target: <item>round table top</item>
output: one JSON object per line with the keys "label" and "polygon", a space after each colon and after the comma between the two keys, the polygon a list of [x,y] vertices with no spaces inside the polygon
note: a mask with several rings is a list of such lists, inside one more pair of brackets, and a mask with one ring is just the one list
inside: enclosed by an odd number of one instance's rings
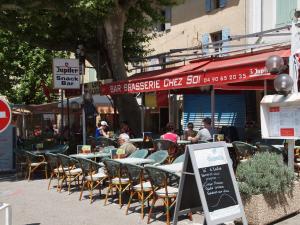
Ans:
{"label": "round table top", "polygon": [[85,154],[81,153],[79,154],[75,154],[69,155],[70,157],[77,158],[87,158],[85,159],[94,158],[99,158],[106,157],[110,157],[110,153],[106,153],[96,152],[95,153],[91,153]]}

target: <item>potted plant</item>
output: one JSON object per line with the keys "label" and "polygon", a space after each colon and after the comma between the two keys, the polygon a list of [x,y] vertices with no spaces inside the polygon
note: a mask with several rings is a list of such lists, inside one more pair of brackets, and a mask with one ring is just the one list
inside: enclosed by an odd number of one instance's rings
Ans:
{"label": "potted plant", "polygon": [[237,169],[237,177],[247,219],[249,224],[253,224],[257,225],[266,224],[279,219],[300,210],[300,187],[299,182],[295,179],[295,175],[293,170],[285,165],[283,161],[282,156],[274,153],[263,152],[257,154],[251,159],[240,164]]}

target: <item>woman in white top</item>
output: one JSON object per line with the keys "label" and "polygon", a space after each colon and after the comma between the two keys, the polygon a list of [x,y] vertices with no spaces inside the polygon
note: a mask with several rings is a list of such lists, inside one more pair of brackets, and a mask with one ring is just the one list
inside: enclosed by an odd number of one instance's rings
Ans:
{"label": "woman in white top", "polygon": [[197,135],[194,137],[188,137],[188,140],[195,143],[199,141],[207,141],[211,139],[212,139],[212,134],[211,119],[207,117],[203,119],[204,128],[198,131]]}

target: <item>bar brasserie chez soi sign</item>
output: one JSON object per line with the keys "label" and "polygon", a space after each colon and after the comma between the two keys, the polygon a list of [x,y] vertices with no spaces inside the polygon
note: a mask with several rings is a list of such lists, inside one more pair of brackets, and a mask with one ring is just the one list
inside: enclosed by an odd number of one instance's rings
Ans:
{"label": "bar brasserie chez soi sign", "polygon": [[270,75],[268,74],[263,66],[260,68],[255,68],[247,66],[236,68],[234,70],[230,69],[219,70],[215,72],[198,72],[198,74],[193,75],[185,73],[182,73],[175,76],[171,77],[152,79],[149,76],[149,79],[139,80],[138,79],[107,84],[101,85],[100,90],[102,95],[118,94],[131,93],[146,92],[150,92],[175,89],[188,88],[210,85],[220,85],[230,83],[240,82],[249,80],[260,79],[264,76],[264,79],[268,79]]}

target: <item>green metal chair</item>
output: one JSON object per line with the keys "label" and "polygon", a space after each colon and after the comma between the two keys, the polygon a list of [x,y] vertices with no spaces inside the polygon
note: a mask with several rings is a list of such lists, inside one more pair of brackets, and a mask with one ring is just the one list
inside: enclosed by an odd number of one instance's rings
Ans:
{"label": "green metal chair", "polygon": [[[56,154],[49,153],[45,153],[45,154],[47,161],[48,164],[50,168],[51,173],[50,176],[48,186],[48,190],[50,189],[50,185],[53,178],[57,178],[57,191],[59,187],[60,174],[59,167],[60,167],[57,156]],[[61,171],[62,173],[62,170]]]}
{"label": "green metal chair", "polygon": [[64,180],[65,181],[67,186],[68,186],[68,194],[70,194],[71,185],[74,181],[76,185],[76,181],[78,186],[80,177],[82,174],[82,170],[80,167],[79,162],[75,159],[65,155],[61,154],[57,154],[57,156],[63,172],[61,183],[59,190],[60,193],[63,185]]}
{"label": "green metal chair", "polygon": [[233,141],[232,144],[235,150],[236,154],[236,161],[237,163],[242,162],[252,157],[255,153],[257,149],[256,147],[247,143],[238,141]]}
{"label": "green metal chair", "polygon": [[152,189],[153,193],[153,198],[151,206],[148,217],[148,219],[147,223],[149,224],[153,208],[154,208],[155,204],[158,199],[162,199],[166,210],[166,219],[167,225],[170,225],[170,210],[175,204],[178,191],[178,187],[180,178],[179,176],[173,173],[166,171],[154,166],[147,165],[146,167],[145,165],[145,170],[148,174]]}
{"label": "green metal chair", "polygon": [[128,156],[128,158],[145,158],[148,154],[148,150],[146,149],[139,149],[141,150],[137,150],[133,152],[133,153]]}
{"label": "green metal chair", "polygon": [[47,162],[44,156],[42,155],[40,155],[34,154],[28,151],[25,151],[26,158],[27,162],[28,174],[28,181],[30,181],[31,175],[32,174],[38,169],[42,169],[45,173],[45,177],[47,180]]}
{"label": "green metal chair", "polygon": [[113,192],[113,188],[116,188],[116,192],[118,192],[119,206],[122,207],[122,195],[130,186],[129,178],[123,168],[121,163],[115,160],[109,159],[105,159],[104,162],[107,172],[109,184],[106,195],[104,205],[106,205],[109,193]]}
{"label": "green metal chair", "polygon": [[142,220],[144,217],[144,204],[148,199],[148,202],[153,193],[152,188],[150,182],[145,181],[144,174],[144,168],[141,166],[136,165],[132,164],[124,164],[124,166],[127,170],[130,186],[130,196],[127,207],[126,211],[126,215],[128,215],[128,211],[130,207],[131,202],[134,195],[137,195],[138,199],[141,203],[141,212]]}
{"label": "green metal chair", "polygon": [[147,159],[151,159],[155,161],[154,163],[151,164],[157,165],[161,164],[166,161],[166,160],[168,157],[168,152],[164,150],[161,150],[157,151],[148,156]]}
{"label": "green metal chair", "polygon": [[90,196],[90,203],[92,203],[93,199],[93,190],[99,187],[99,191],[101,196],[101,189],[100,185],[102,185],[107,176],[104,172],[105,171],[100,169],[103,168],[97,163],[94,161],[88,159],[82,158],[78,158],[78,160],[82,170],[82,175],[83,175],[81,183],[82,187],[79,200],[81,201],[82,199],[83,192],[85,187],[87,187],[90,193],[89,198]]}
{"label": "green metal chair", "polygon": [[185,161],[184,160],[185,154],[183,154],[179,156],[171,163],[173,164],[177,163],[181,163]]}
{"label": "green metal chair", "polygon": [[168,163],[170,163],[176,158],[179,153],[179,146],[175,143],[169,140],[161,139],[157,139],[153,141],[154,150],[158,151],[159,150],[164,150],[168,152],[168,159],[167,157]]}

